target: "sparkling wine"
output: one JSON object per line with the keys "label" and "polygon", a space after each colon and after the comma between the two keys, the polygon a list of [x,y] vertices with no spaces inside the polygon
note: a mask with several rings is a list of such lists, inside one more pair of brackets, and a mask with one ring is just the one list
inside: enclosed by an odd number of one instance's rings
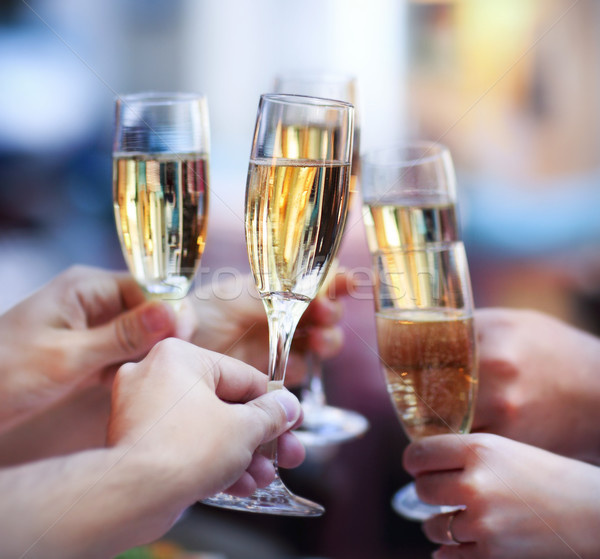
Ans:
{"label": "sparkling wine", "polygon": [[429,243],[456,241],[460,238],[457,219],[455,203],[447,199],[436,197],[426,198],[422,194],[414,198],[408,197],[404,200],[395,200],[393,204],[389,204],[384,201],[372,204],[366,203],[363,211],[368,245],[371,252],[387,250],[421,247]]}
{"label": "sparkling wine", "polygon": [[350,178],[349,191],[350,195],[349,202],[349,207],[351,209],[354,198],[358,195],[359,187],[359,180],[361,167],[360,152],[360,131],[355,125],[353,139],[352,162],[350,173]]}
{"label": "sparkling wine", "polygon": [[205,246],[206,222],[208,203],[208,166],[207,157],[201,154],[167,154],[143,155],[115,154],[113,158],[113,172],[114,208],[118,234],[127,264],[132,274],[149,295],[169,299],[178,299],[184,297],[188,291]]}
{"label": "sparkling wine", "polygon": [[278,294],[299,299],[309,300],[315,297],[337,252],[345,223],[348,206],[348,183],[350,164],[316,162],[307,160],[267,159],[250,160],[246,198],[246,234],[250,261],[260,295]]}
{"label": "sparkling wine", "polygon": [[436,310],[402,311],[392,310],[376,313],[376,322],[380,359],[390,397],[406,433],[412,440],[427,436],[445,433],[465,433],[469,431],[473,413],[474,397],[477,384],[475,338],[473,318],[457,310]]}

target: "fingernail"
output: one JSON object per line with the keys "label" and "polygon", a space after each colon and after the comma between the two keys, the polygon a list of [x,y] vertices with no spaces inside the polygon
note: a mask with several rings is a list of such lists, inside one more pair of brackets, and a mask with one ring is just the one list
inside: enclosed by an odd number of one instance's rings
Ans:
{"label": "fingernail", "polygon": [[274,391],[275,397],[278,402],[284,410],[286,418],[289,423],[295,422],[298,418],[300,414],[301,408],[298,400],[292,393],[285,389]]}
{"label": "fingernail", "polygon": [[169,316],[169,309],[161,303],[149,305],[142,313],[141,318],[143,324],[146,331],[151,333],[156,332],[163,331],[170,325]]}

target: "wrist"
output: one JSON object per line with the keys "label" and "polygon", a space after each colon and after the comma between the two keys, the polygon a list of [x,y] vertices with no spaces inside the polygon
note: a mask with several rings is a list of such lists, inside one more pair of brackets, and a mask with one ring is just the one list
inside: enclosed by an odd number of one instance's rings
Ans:
{"label": "wrist", "polygon": [[185,501],[173,488],[172,478],[159,460],[151,460],[149,456],[126,447],[114,447],[92,451],[93,472],[72,512],[72,527],[64,530],[67,540],[63,542],[63,549],[69,549],[68,557],[82,557],[97,558],[111,557],[125,550],[159,538],[172,526],[186,507]]}

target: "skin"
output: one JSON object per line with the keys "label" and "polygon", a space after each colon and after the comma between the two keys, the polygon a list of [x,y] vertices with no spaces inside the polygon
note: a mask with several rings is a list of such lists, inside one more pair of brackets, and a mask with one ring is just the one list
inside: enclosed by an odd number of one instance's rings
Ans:
{"label": "skin", "polygon": [[[455,515],[439,515],[425,522],[423,527],[428,539],[443,546],[433,555],[437,559],[539,558],[550,559],[578,557],[591,559],[600,556],[600,544],[596,533],[600,520],[600,470],[598,460],[600,382],[597,368],[600,361],[600,340],[549,316],[537,312],[502,309],[481,309],[476,312],[480,359],[480,382],[472,434],[428,437],[410,444],[404,454],[405,468],[415,477],[419,495],[425,502],[467,506]],[[450,522],[453,535],[459,545],[449,537]]]}
{"label": "skin", "polygon": [[[256,292],[252,278],[246,277],[237,285],[220,285],[218,289],[208,287],[197,291],[189,298],[186,313],[186,320],[196,325],[191,336],[194,343],[208,349],[232,356],[250,364],[266,373],[268,365],[268,327],[264,305]],[[348,275],[338,274],[329,292],[333,297],[321,295],[311,303],[303,315],[296,331],[286,373],[286,386],[300,385],[306,373],[304,352],[309,349],[321,359],[327,359],[340,352],[343,342],[342,330],[338,325],[343,313],[342,303],[336,298],[346,295],[352,287]]]}
{"label": "skin", "polygon": [[600,556],[600,542],[597,536],[597,527],[600,522],[600,468],[491,434],[466,435],[444,435],[427,437],[408,446],[404,455],[404,466],[415,477],[419,496],[426,502],[453,505],[466,505],[467,509],[457,513],[452,523],[452,533],[461,544],[457,545],[448,538],[449,515],[439,515],[425,522],[423,527],[428,539],[443,546],[432,556],[436,559],[521,559],[557,559],[579,557],[583,559],[592,559]]}
{"label": "skin", "polygon": [[146,302],[141,291],[130,276],[86,267],[75,267],[60,275],[40,290],[11,309],[0,318],[0,432],[28,419],[76,392],[111,378],[122,363],[143,357],[157,341],[174,334],[176,328],[174,311],[166,304]]}
{"label": "skin", "polygon": [[[0,465],[12,465],[84,449],[103,446],[106,436],[106,425],[110,408],[110,387],[116,371],[122,363],[140,360],[157,342],[170,336],[190,340],[210,350],[231,354],[265,371],[268,357],[268,337],[266,317],[263,305],[248,286],[236,298],[218,296],[224,290],[191,295],[177,315],[171,305],[157,301],[147,302],[142,291],[128,274],[78,266],[69,269],[0,317]],[[342,342],[341,329],[337,324],[341,317],[341,303],[321,296],[308,307],[299,330],[299,344],[289,362],[287,380],[302,380],[304,373],[304,359],[299,351],[309,349],[324,358],[340,351]],[[337,282],[339,294],[345,294],[346,282],[342,276]]]}
{"label": "skin", "polygon": [[[304,448],[289,431],[302,421],[299,402],[285,390],[265,394],[267,378],[262,372],[233,359],[169,337],[174,336],[236,350],[249,359],[265,359],[255,344],[265,344],[266,318],[260,301],[253,299],[236,311],[239,301],[223,303],[212,300],[193,303],[177,315],[167,303],[147,302],[138,286],[127,274],[75,266],[0,317],[0,455],[1,527],[0,548],[2,557],[111,558],[122,550],[151,541],[164,534],[187,506],[219,491],[245,496],[274,479],[273,466],[257,449],[277,438],[279,466],[286,468],[296,467],[304,458]],[[312,304],[303,321],[304,345],[324,357],[339,349],[339,305],[324,298]],[[216,321],[229,321],[228,328],[218,330]]]}
{"label": "skin", "polygon": [[479,346],[479,385],[473,427],[473,432],[491,432],[567,456],[600,464],[600,445],[593,442],[600,440],[600,377],[598,370],[600,362],[600,339],[540,312],[503,309],[479,309],[475,315]]}
{"label": "skin", "polygon": [[3,533],[12,535],[0,540],[1,556],[7,559],[27,557],[107,559],[129,548],[157,539],[169,529],[184,510],[198,500],[227,489],[236,494],[246,495],[272,481],[274,473],[271,464],[257,451],[260,445],[279,437],[280,462],[288,467],[298,465],[304,457],[303,448],[289,431],[301,421],[301,409],[297,400],[285,390],[266,393],[266,376],[254,368],[233,359],[201,349],[180,340],[168,339],[157,344],[142,362],[122,366],[115,378],[107,446],[0,470],[0,490],[3,496],[0,518]]}

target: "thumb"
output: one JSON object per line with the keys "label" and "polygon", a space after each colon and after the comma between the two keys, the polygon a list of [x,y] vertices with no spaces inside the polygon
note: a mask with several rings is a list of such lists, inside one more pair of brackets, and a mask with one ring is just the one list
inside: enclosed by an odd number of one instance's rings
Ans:
{"label": "thumb", "polygon": [[87,332],[90,339],[87,354],[91,362],[91,367],[97,369],[107,366],[141,358],[159,341],[173,334],[175,330],[176,316],[174,309],[167,303],[159,301],[152,301],[140,305],[117,316],[105,324]]}
{"label": "thumb", "polygon": [[245,407],[253,409],[260,413],[255,414],[259,429],[262,433],[262,437],[258,444],[262,444],[275,439],[285,432],[300,424],[302,420],[302,408],[297,398],[290,392],[284,388],[271,391],[247,403]]}

